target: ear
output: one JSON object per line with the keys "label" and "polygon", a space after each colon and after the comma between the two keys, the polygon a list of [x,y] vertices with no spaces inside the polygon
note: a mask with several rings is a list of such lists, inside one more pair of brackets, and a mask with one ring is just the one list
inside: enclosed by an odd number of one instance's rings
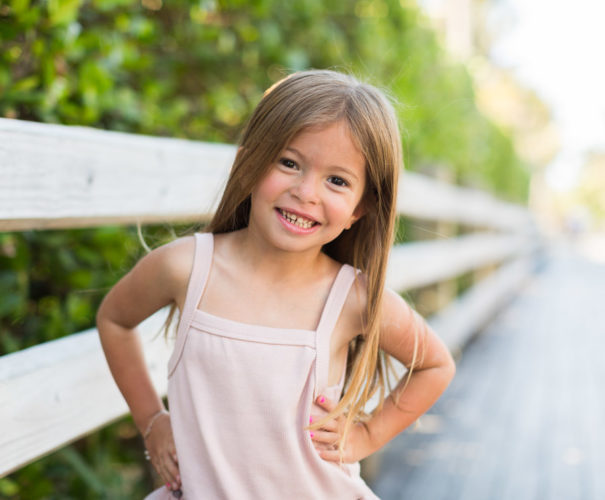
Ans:
{"label": "ear", "polygon": [[365,203],[364,199],[362,199],[357,206],[354,211],[350,218],[349,222],[345,228],[345,230],[349,230],[355,222],[357,222],[360,218],[364,216],[366,212]]}

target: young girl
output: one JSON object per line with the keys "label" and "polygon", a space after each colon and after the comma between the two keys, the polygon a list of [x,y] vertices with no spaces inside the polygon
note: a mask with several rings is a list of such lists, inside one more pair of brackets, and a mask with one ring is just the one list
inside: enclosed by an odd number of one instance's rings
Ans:
{"label": "young girl", "polygon": [[[146,255],[108,294],[98,311],[98,329],[111,371],[144,438],[148,457],[166,484],[147,498],[215,499],[376,499],[359,475],[358,461],[376,451],[424,413],[445,389],[454,374],[454,364],[445,346],[399,295],[383,289],[394,224],[398,172],[401,167],[400,139],[392,107],[379,91],[348,76],[329,71],[308,71],[293,74],[268,89],[246,127],[221,203],[205,233],[181,238]],[[135,327],[145,318],[169,303],[180,311],[176,342],[169,364],[168,414],[150,381]],[[377,389],[384,394],[385,370],[379,351],[395,357],[408,367],[408,373],[370,416],[362,408]]]}

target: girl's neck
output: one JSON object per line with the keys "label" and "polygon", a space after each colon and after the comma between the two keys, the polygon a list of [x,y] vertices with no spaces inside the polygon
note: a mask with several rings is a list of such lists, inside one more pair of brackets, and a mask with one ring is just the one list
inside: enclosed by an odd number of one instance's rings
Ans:
{"label": "girl's neck", "polygon": [[235,233],[234,248],[237,248],[242,263],[247,264],[271,279],[306,279],[328,269],[330,259],[318,249],[301,252],[291,252],[269,247],[262,238],[258,237],[246,228]]}

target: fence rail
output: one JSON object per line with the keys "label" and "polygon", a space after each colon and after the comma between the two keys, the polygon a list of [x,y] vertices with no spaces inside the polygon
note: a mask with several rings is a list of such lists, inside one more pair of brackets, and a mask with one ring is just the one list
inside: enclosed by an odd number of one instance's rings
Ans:
{"label": "fence rail", "polygon": [[[235,146],[142,136],[83,128],[0,119],[0,231],[85,227],[101,225],[188,221],[208,218],[213,211],[235,153]],[[403,244],[392,248],[387,281],[390,287],[400,292],[451,278],[483,266],[501,264],[500,268],[428,320],[453,351],[460,348],[498,309],[532,270],[534,253],[540,242],[527,209],[497,200],[483,192],[449,185],[417,174],[404,173],[399,188],[398,213],[409,217],[451,222],[479,228],[476,233],[455,238]],[[93,329],[0,357],[0,400],[4,406],[0,418],[0,477],[124,415],[128,409],[109,373],[95,329]],[[166,365],[171,345],[155,337],[167,313],[161,311],[141,324],[147,362],[158,392],[166,394]]]}

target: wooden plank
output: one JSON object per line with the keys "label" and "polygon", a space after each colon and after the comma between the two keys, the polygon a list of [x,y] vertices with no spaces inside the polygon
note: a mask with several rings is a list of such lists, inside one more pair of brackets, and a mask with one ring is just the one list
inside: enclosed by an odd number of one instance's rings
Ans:
{"label": "wooden plank", "polygon": [[45,219],[41,218],[0,220],[0,232],[36,230],[67,229],[90,228],[102,226],[115,225],[123,226],[141,224],[182,223],[196,223],[208,220],[211,215],[210,211],[205,213],[188,214],[176,214],[168,215],[158,214],[135,216],[117,216],[67,217],[52,219],[54,218]]}
{"label": "wooden plank", "polygon": [[235,154],[234,146],[111,132],[80,127],[71,127],[0,119],[0,230],[22,230],[36,228],[78,227],[112,223],[159,222],[169,220],[189,220],[206,217],[213,212]]}
{"label": "wooden plank", "polygon": [[[0,427],[4,430],[0,436],[0,477],[89,433],[128,413],[128,409],[111,376],[102,351],[96,330],[90,330],[0,357],[0,400],[2,404],[0,415]],[[164,309],[140,325],[144,343],[147,362],[155,386],[162,395],[166,393],[167,375],[167,362],[171,348],[162,338],[156,338],[167,313]]]}
{"label": "wooden plank", "polygon": [[[102,353],[96,330],[91,330],[46,343],[0,358],[0,400],[7,402],[0,417],[0,424],[5,431],[0,438],[0,447],[3,451],[0,461],[0,474],[6,474],[126,414],[127,408],[111,377]],[[506,265],[493,277],[488,277],[436,318],[430,320],[431,325],[444,337],[451,349],[462,347],[455,342],[463,342],[498,307],[498,301],[511,293],[515,283],[529,267],[526,259]],[[156,386],[163,395],[166,388],[166,365],[170,349],[162,339],[151,340],[157,333],[165,317],[162,311],[141,325],[145,340],[147,360]],[[399,367],[400,376],[404,368]]]}
{"label": "wooden plank", "polygon": [[[235,146],[120,133],[81,127],[46,124],[0,118],[0,231],[94,226],[104,224],[148,223],[170,221],[189,221],[207,218],[214,210],[235,154]],[[533,224],[526,208],[499,201],[480,191],[449,185],[418,174],[405,172],[399,187],[398,209],[403,215],[428,219],[437,219],[477,226],[519,231],[532,230]]]}
{"label": "wooden plank", "polygon": [[[430,416],[442,422],[433,431],[413,428],[400,435],[386,447],[382,466],[373,487],[382,500],[408,498],[484,500],[489,499],[605,499],[605,480],[602,472],[605,461],[605,432],[601,429],[605,416],[605,402],[602,396],[605,373],[601,347],[605,347],[605,310],[602,306],[602,298],[605,294],[605,267],[571,255],[557,255],[522,291],[486,330],[467,347],[458,363],[458,371],[448,390],[430,411]],[[436,495],[434,482],[445,487]]]}
{"label": "wooden plank", "polygon": [[405,172],[399,185],[398,196],[398,212],[413,217],[424,219],[454,222],[474,226],[511,231],[535,231],[535,224],[529,211],[523,206],[501,201],[482,191],[453,185],[411,172]]}
{"label": "wooden plank", "polygon": [[445,342],[451,352],[460,352],[464,346],[474,334],[484,327],[511,298],[528,278],[532,275],[535,262],[533,256],[524,256],[505,264],[469,289],[445,308],[432,316],[429,321],[431,326]]}
{"label": "wooden plank", "polygon": [[477,233],[456,238],[409,243],[395,246],[391,252],[387,276],[387,285],[395,290],[406,290],[426,285],[447,279],[477,268],[502,261],[513,256],[531,252],[536,246],[536,240],[532,237],[519,234],[507,234]]}
{"label": "wooden plank", "polygon": [[[474,285],[446,307],[433,315],[427,321],[431,327],[445,343],[451,352],[460,353],[468,341],[489,322],[502,307],[507,303],[533,272],[534,260],[533,256],[523,256],[504,264],[498,269]],[[393,360],[393,364],[397,378],[402,377],[406,371],[403,365]],[[366,411],[371,411],[378,404],[378,397],[374,397],[368,404]]]}

